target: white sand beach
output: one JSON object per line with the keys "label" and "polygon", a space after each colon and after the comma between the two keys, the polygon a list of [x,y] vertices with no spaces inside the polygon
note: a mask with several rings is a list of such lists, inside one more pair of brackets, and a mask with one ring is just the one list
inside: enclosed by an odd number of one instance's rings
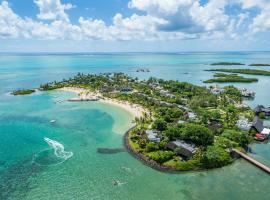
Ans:
{"label": "white sand beach", "polygon": [[78,94],[79,97],[82,98],[82,101],[86,99],[95,99],[97,98],[99,102],[106,103],[111,105],[120,107],[120,108],[124,109],[130,113],[135,117],[133,118],[137,117],[139,118],[143,116],[143,113],[149,113],[146,109],[141,106],[134,104],[132,104],[126,101],[121,101],[114,99],[107,98],[103,97],[101,93],[91,91],[86,89],[73,87],[65,87],[57,90],[71,92]]}

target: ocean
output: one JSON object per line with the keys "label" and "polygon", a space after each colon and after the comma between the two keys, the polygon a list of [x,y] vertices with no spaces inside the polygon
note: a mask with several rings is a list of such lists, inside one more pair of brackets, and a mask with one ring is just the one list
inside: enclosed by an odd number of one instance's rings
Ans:
{"label": "ocean", "polygon": [[[131,200],[158,199],[166,200],[203,199],[269,199],[269,193],[267,189],[270,184],[270,176],[243,160],[238,160],[231,165],[218,169],[203,172],[191,173],[169,174],[156,171],[144,165],[126,152],[120,152],[116,154],[101,154],[97,152],[97,148],[124,148],[122,143],[123,135],[128,128],[132,126],[132,115],[119,108],[97,102],[60,102],[75,94],[64,92],[39,92],[26,96],[10,96],[9,92],[17,89],[38,87],[42,83],[71,77],[79,72],[86,73],[123,72],[141,79],[152,77],[171,79],[203,85],[203,81],[212,77],[213,73],[204,70],[217,67],[210,66],[211,63],[224,61],[233,62],[241,62],[246,64],[257,63],[270,63],[270,52],[231,52],[191,53],[113,53],[41,54],[0,54],[0,199],[6,200],[69,199]],[[233,84],[239,87],[244,87],[256,91],[255,100],[245,102],[253,108],[259,104],[270,106],[270,94],[269,89],[270,77],[265,76],[243,75],[247,77],[257,77],[260,82],[252,83]],[[251,145],[251,151],[250,155],[270,166],[270,143],[260,144],[256,143]],[[137,72],[137,68],[149,68],[149,73]],[[245,66],[227,66],[223,68],[248,68]],[[270,67],[248,67],[249,68],[270,70]],[[55,119],[55,123],[49,122]],[[115,187],[114,182],[119,183]]]}

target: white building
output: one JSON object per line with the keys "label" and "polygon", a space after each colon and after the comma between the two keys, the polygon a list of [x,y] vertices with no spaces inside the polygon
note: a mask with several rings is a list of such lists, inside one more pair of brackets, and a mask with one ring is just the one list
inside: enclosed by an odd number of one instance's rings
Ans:
{"label": "white building", "polygon": [[240,117],[238,121],[237,122],[236,126],[241,130],[245,131],[249,131],[252,125],[252,123],[248,121],[248,119],[244,117]]}
{"label": "white building", "polygon": [[150,140],[148,141],[155,142],[160,142],[160,138],[158,136],[158,131],[152,130],[146,130],[146,132],[145,132],[147,136],[147,138]]}

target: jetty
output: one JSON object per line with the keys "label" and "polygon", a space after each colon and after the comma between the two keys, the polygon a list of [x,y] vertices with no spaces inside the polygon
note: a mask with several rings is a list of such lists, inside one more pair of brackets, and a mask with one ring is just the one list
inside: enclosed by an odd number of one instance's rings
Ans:
{"label": "jetty", "polygon": [[270,168],[267,166],[258,161],[246,154],[236,149],[232,149],[233,152],[237,154],[241,157],[243,158],[252,164],[264,171],[269,174],[270,174]]}

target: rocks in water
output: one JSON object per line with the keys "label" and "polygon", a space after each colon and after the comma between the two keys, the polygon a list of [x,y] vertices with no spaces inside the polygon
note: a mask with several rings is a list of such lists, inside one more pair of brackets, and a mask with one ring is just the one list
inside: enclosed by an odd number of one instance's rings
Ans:
{"label": "rocks in water", "polygon": [[98,148],[97,151],[98,153],[103,154],[114,154],[123,152],[127,151],[123,148]]}

